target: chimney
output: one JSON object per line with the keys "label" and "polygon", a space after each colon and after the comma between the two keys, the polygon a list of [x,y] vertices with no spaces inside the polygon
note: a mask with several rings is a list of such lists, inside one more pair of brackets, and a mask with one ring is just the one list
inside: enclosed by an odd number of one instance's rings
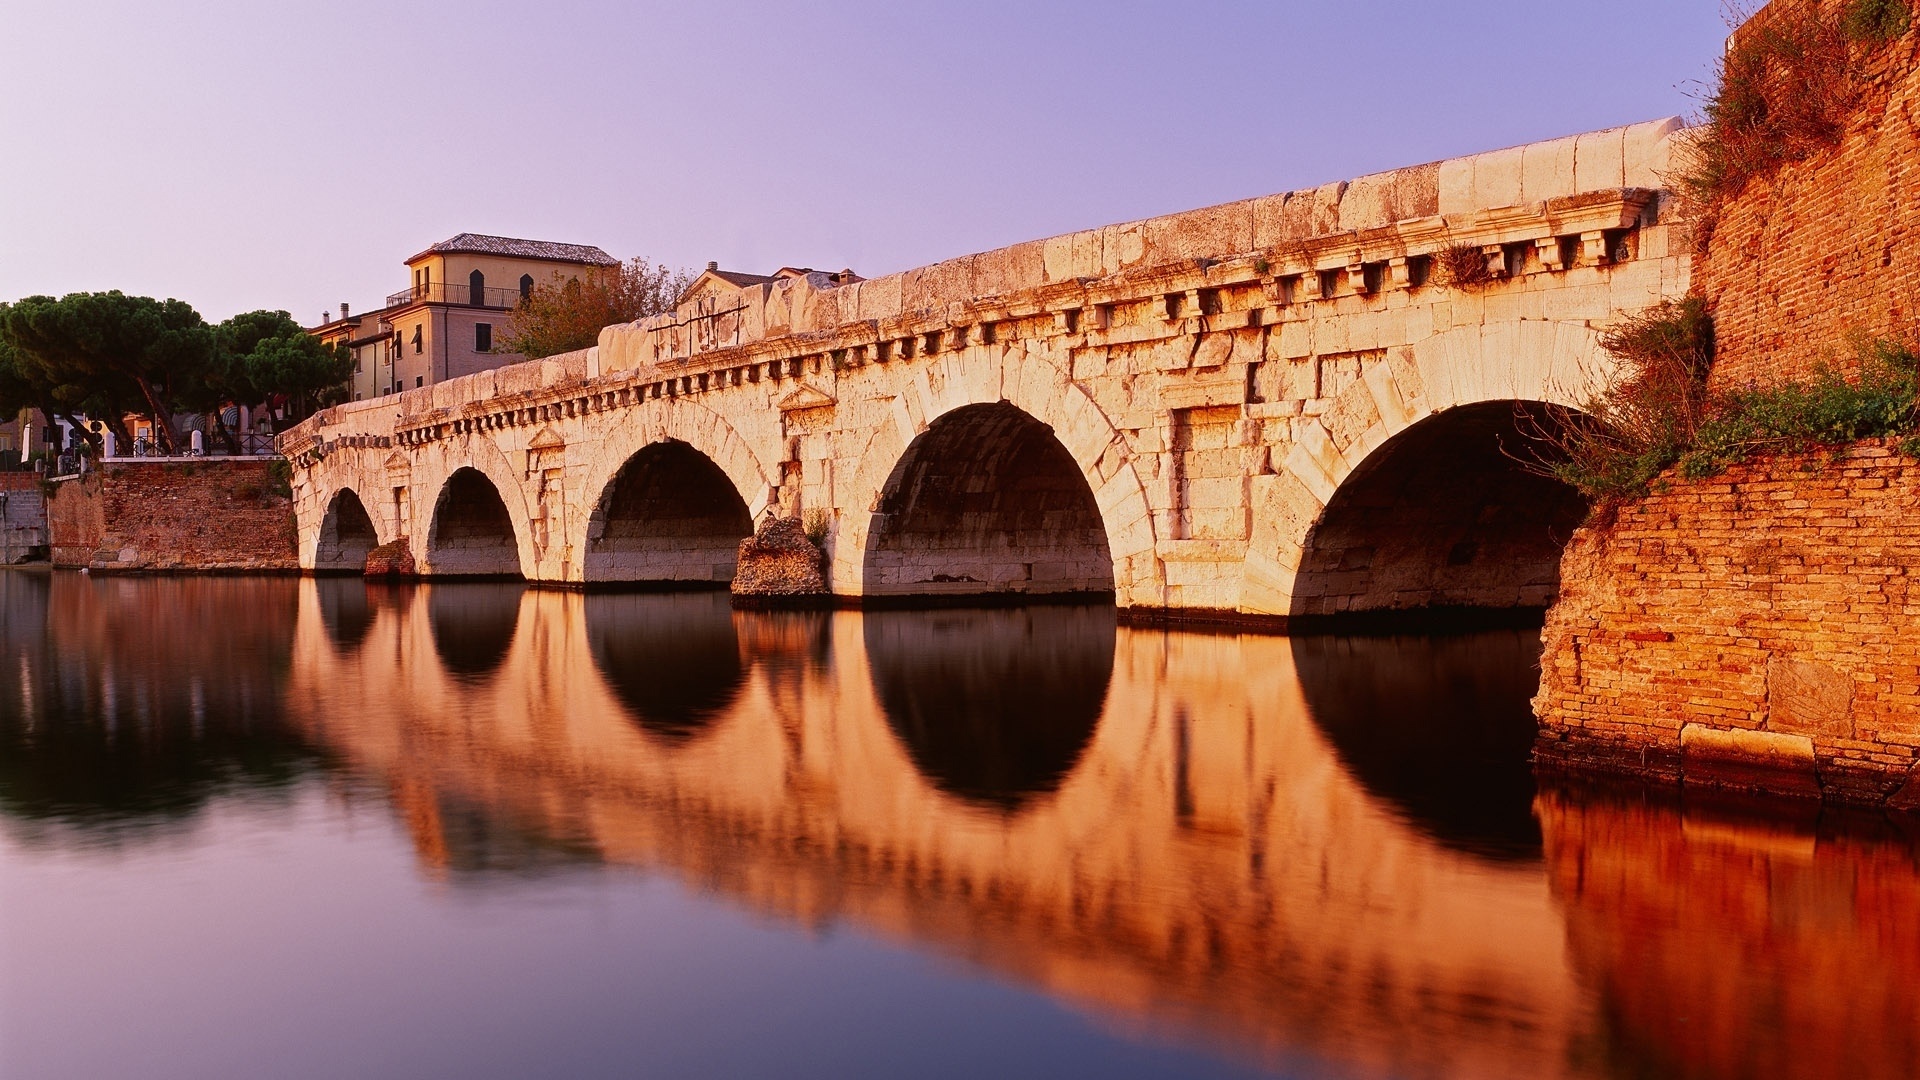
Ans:
{"label": "chimney", "polygon": [[342,302],[340,305],[340,316],[343,321],[349,317],[349,306],[347,302]]}
{"label": "chimney", "polygon": [[707,265],[707,271],[718,271],[718,265],[717,261],[710,261]]}

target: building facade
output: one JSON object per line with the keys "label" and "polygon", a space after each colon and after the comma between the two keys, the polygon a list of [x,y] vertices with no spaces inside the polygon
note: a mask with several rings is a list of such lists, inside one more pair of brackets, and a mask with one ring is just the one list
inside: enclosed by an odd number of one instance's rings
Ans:
{"label": "building facade", "polygon": [[462,233],[408,259],[410,286],[387,297],[382,308],[355,316],[345,304],[311,332],[326,342],[346,344],[354,359],[349,399],[366,400],[521,361],[524,356],[495,349],[512,309],[538,286],[616,268],[619,262],[598,247]]}

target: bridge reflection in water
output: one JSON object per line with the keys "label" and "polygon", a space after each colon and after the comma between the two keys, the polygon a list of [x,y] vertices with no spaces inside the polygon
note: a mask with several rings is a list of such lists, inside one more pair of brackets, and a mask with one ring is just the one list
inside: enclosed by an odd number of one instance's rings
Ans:
{"label": "bridge reflection in water", "polygon": [[[449,585],[371,595],[367,608],[305,583],[286,696],[305,739],[382,778],[435,874],[500,864],[503,851],[556,853],[671,872],[730,901],[809,926],[844,924],[947,953],[1042,988],[1122,1025],[1223,1037],[1255,1057],[1328,1059],[1363,1074],[1797,1076],[1899,1075],[1920,1055],[1920,879],[1914,836],[1886,820],[1754,823],[1718,810],[1556,789],[1534,794],[1524,765],[1535,636],[1510,631],[1457,639],[1300,639],[1172,634],[1116,628],[1110,608],[789,615],[731,613],[721,595],[593,596]],[[503,845],[488,829],[538,836]]]}
{"label": "bridge reflection in water", "polygon": [[458,890],[593,863],[673,875],[710,896],[810,930],[843,927],[942,954],[1067,1002],[1113,1026],[1234,1049],[1241,1057],[1363,1075],[1814,1077],[1910,1076],[1920,1056],[1920,847],[1911,821],[1820,812],[1806,822],[1613,791],[1550,787],[1535,794],[1523,760],[1533,638],[1513,631],[1450,639],[1294,639],[1173,634],[1116,628],[1111,608],[736,615],[719,594],[581,596],[486,584],[387,589],[340,581],[117,580],[0,574],[0,825],[11,842],[46,851],[141,845],[232,800],[291,807],[314,776],[337,798],[386,800],[429,877]]}

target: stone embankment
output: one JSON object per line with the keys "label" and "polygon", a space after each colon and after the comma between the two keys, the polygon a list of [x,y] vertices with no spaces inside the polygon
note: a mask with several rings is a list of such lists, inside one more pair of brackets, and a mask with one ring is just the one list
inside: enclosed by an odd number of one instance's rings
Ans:
{"label": "stone embankment", "polygon": [[19,472],[0,472],[0,563],[12,564],[45,559],[48,551],[47,507],[42,488],[42,476],[37,472],[23,471]]}
{"label": "stone embankment", "polygon": [[47,508],[53,565],[102,572],[214,572],[291,573],[299,571],[292,511],[281,459],[257,459],[109,463],[83,476],[54,482]]}
{"label": "stone embankment", "polygon": [[1562,597],[1549,614],[1538,712],[1543,722],[1537,759],[1548,768],[1625,772],[1655,779],[1920,809],[1914,762],[1920,753],[1920,588],[1911,573],[1920,563],[1920,464],[1881,444],[1862,444],[1835,462],[1823,456],[1786,458],[1744,466],[1707,481],[1676,484],[1577,534],[1564,559]]}

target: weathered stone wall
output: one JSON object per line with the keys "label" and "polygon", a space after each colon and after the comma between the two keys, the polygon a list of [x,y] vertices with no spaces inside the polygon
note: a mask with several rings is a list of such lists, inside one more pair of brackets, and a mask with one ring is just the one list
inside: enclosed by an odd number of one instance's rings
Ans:
{"label": "weathered stone wall", "polygon": [[[1920,34],[1910,34],[1874,52],[1862,51],[1866,89],[1835,150],[1781,167],[1776,176],[1757,178],[1717,209],[1707,243],[1695,265],[1695,284],[1713,307],[1720,342],[1714,380],[1728,386],[1803,376],[1823,360],[1845,364],[1852,356],[1849,338],[1859,334],[1912,340],[1920,325],[1920,129]],[[1806,0],[1775,0],[1760,19],[1806,18]]]}
{"label": "weathered stone wall", "polygon": [[262,458],[195,462],[114,463],[56,485],[47,509],[54,565],[108,571],[216,571],[291,572],[299,569],[291,502],[275,472],[275,460]]}
{"label": "weathered stone wall", "polygon": [[1783,458],[1741,467],[1704,482],[1672,482],[1666,489],[1575,535],[1562,563],[1562,597],[1549,614],[1537,708],[1543,726],[1537,756],[1546,765],[1622,771],[1663,779],[1812,795],[1855,803],[1914,802],[1920,786],[1911,784],[1920,741],[1920,592],[1910,575],[1920,563],[1920,464],[1872,442],[1857,446],[1836,462],[1823,456]]}

